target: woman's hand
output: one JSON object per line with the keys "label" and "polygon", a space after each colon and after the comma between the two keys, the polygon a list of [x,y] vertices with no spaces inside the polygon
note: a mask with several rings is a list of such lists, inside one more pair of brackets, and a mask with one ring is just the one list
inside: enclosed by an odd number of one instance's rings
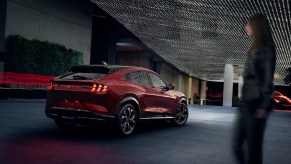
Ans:
{"label": "woman's hand", "polygon": [[267,112],[265,110],[261,109],[257,109],[254,115],[255,118],[262,119],[267,117]]}

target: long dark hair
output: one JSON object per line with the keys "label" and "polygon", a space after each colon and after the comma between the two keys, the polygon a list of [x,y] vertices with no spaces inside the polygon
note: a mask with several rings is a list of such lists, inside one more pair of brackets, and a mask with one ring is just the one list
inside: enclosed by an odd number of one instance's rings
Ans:
{"label": "long dark hair", "polygon": [[263,50],[264,48],[269,47],[275,48],[275,44],[271,33],[271,27],[269,22],[265,15],[261,14],[263,13],[258,13],[256,14],[255,14],[251,17],[250,18],[248,22],[253,30],[254,31],[253,40],[253,41],[249,50],[250,53],[254,54]]}

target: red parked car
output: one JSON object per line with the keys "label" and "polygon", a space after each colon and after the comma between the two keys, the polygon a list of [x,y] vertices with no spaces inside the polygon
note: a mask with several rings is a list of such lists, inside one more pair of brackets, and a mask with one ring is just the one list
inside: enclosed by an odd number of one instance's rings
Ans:
{"label": "red parked car", "polygon": [[73,66],[70,71],[54,79],[50,82],[48,87],[45,114],[50,118],[54,119],[56,124],[62,128],[70,128],[79,123],[81,124],[104,120],[107,121],[112,120],[118,132],[123,135],[131,135],[135,130],[139,121],[143,119],[164,119],[171,120],[176,126],[181,126],[186,123],[188,116],[188,109],[185,96],[183,93],[174,90],[173,84],[166,84],[160,76],[154,72],[145,68],[109,65],[84,65],[82,66]]}
{"label": "red parked car", "polygon": [[276,109],[287,110],[291,110],[291,101],[290,99],[279,92],[278,91],[274,91],[273,94],[273,101],[274,99]]}

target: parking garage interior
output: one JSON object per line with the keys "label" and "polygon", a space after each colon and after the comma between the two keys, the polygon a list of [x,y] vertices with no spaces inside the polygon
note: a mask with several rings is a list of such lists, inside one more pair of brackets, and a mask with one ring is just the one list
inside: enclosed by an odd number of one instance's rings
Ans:
{"label": "parking garage interior", "polygon": [[[251,42],[244,30],[247,18],[254,13],[261,12],[265,14],[269,20],[273,29],[274,39],[277,46],[277,60],[274,78],[274,90],[280,92],[287,100],[291,98],[291,84],[288,80],[291,76],[291,40],[290,36],[291,22],[291,0],[271,1],[265,0],[261,1],[243,0],[230,1],[196,0],[123,0],[40,0],[1,0],[0,5],[0,111],[1,115],[0,122],[2,128],[0,136],[0,163],[59,163],[192,163],[196,164],[225,163],[234,163],[230,146],[233,125],[237,109],[241,98],[243,82],[242,78],[247,49]],[[177,128],[170,126],[168,122],[142,122],[136,135],[126,138],[120,138],[110,131],[108,125],[86,126],[79,126],[73,131],[63,131],[57,128],[44,114],[47,87],[49,80],[66,71],[67,67],[59,67],[59,73],[36,73],[42,69],[33,68],[38,66],[28,65],[29,61],[17,59],[17,52],[11,52],[9,38],[20,38],[28,43],[34,43],[59,47],[67,53],[80,56],[77,63],[81,65],[89,65],[104,64],[142,67],[153,71],[160,75],[166,82],[174,85],[176,90],[185,94],[189,110],[189,118],[185,127]],[[264,156],[265,163],[289,163],[290,159],[291,135],[290,126],[291,108],[282,109],[275,107],[274,112],[270,116],[266,132]],[[50,61],[49,58],[40,58],[49,68],[58,65],[55,61]],[[73,66],[75,59],[63,64]],[[195,100],[194,94],[197,94],[199,98]],[[61,57],[54,59],[61,62]],[[37,54],[37,58],[45,55]],[[18,65],[25,65],[29,68],[22,67]]]}

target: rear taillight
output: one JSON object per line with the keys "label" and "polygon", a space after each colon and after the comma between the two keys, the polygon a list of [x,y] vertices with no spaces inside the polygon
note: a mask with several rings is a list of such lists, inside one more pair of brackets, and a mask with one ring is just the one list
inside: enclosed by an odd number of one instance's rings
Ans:
{"label": "rear taillight", "polygon": [[97,84],[93,84],[91,92],[99,94],[104,94],[108,92],[109,88],[107,85]]}
{"label": "rear taillight", "polygon": [[46,89],[51,90],[53,89],[53,83],[51,81],[48,85],[48,88]]}

